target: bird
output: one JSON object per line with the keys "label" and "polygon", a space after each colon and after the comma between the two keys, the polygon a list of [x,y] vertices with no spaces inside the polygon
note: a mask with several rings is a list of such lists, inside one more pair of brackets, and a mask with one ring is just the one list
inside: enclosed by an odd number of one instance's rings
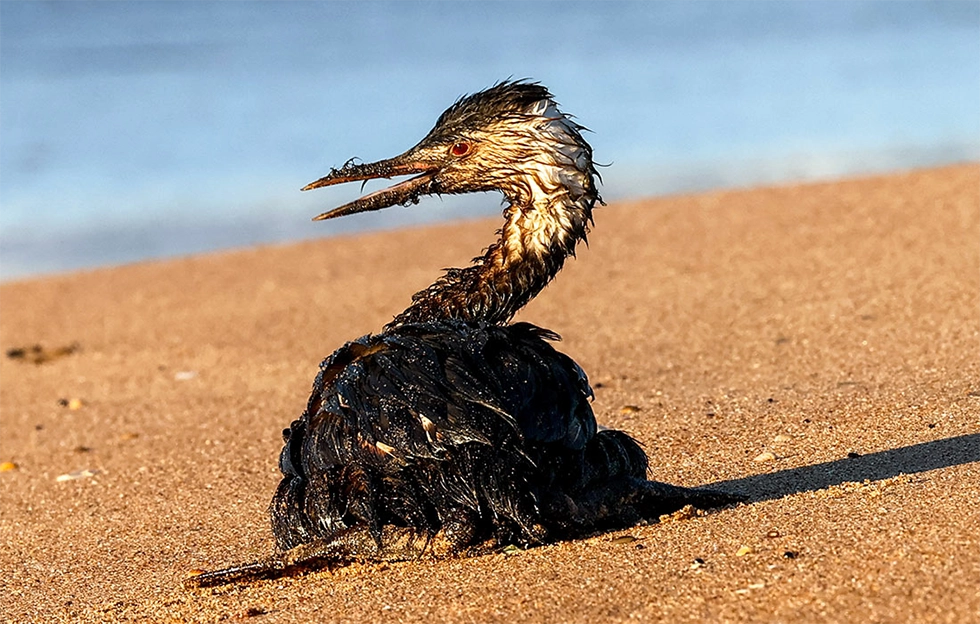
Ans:
{"label": "bird", "polygon": [[592,148],[582,135],[587,130],[564,112],[546,86],[527,80],[506,80],[454,102],[416,146],[393,158],[364,164],[353,158],[301,190],[310,190],[349,182],[412,176],[313,218],[322,220],[419,202],[423,196],[495,191],[502,193],[504,223],[493,242],[467,267],[449,269],[430,286],[413,295],[410,305],[377,333],[348,342],[322,362],[304,413],[286,428],[279,463],[282,476],[269,510],[276,552],[258,561],[196,574],[188,584],[205,587],[245,579],[270,578],[350,561],[391,561],[477,554],[513,545],[524,548],[630,526],[691,505],[705,510],[737,503],[742,497],[720,491],[686,488],[647,479],[648,455],[628,433],[598,426],[591,405],[593,393],[583,369],[553,346],[558,334],[512,317],[553,279],[593,227],[593,209],[602,203]]}

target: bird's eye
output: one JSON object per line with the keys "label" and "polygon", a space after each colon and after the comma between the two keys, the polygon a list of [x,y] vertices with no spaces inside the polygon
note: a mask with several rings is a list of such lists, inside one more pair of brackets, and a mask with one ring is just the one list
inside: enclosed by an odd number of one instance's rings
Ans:
{"label": "bird's eye", "polygon": [[454,143],[450,149],[450,153],[454,156],[463,156],[470,152],[471,148],[471,144],[464,142]]}

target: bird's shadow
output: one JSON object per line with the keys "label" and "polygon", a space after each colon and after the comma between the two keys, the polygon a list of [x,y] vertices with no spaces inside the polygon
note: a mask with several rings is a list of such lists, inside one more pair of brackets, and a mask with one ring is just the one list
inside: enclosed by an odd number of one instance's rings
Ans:
{"label": "bird's shadow", "polygon": [[737,479],[705,484],[703,488],[746,495],[749,503],[781,498],[793,494],[818,490],[847,482],[878,481],[903,474],[907,475],[980,461],[980,434],[968,434],[932,441],[869,454]]}

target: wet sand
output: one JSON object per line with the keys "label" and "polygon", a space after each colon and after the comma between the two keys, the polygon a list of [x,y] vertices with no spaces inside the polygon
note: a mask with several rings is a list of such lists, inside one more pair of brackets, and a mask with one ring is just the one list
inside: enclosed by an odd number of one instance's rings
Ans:
{"label": "wet sand", "polygon": [[230,252],[10,283],[0,286],[0,348],[28,350],[0,358],[0,463],[0,520],[0,619],[6,622],[494,622],[745,621],[842,622],[980,622],[980,166],[973,164],[854,180],[622,202],[598,209],[590,244],[519,317],[563,334],[561,347],[591,375],[598,421],[633,433],[651,455],[652,478],[690,486],[708,485],[748,494],[750,502],[703,516],[673,520],[519,552],[465,559],[354,566],[292,578],[197,591],[180,586],[188,571],[257,558],[273,547],[265,512],[275,486],[282,428],[302,412],[319,361],[346,340],[379,329],[446,266],[463,264],[490,241],[498,221],[482,221]]}

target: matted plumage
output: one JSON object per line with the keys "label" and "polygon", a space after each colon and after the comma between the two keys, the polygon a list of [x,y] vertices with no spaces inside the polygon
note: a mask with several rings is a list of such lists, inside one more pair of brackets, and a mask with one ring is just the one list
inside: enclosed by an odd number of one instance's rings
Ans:
{"label": "matted plumage", "polygon": [[685,488],[647,480],[648,459],[637,443],[625,432],[598,429],[591,407],[592,392],[582,368],[550,345],[558,335],[526,323],[509,324],[512,317],[554,277],[588,233],[599,197],[591,147],[582,136],[583,128],[562,113],[546,87],[526,81],[506,81],[453,103],[423,140],[400,156],[368,164],[347,163],[303,190],[353,181],[408,175],[415,176],[316,217],[325,219],[419,201],[420,196],[495,190],[505,195],[504,223],[495,242],[467,268],[452,269],[414,297],[410,306],[380,332],[345,344],[322,363],[305,412],[285,430],[280,466],[283,476],[269,511],[278,551],[264,560],[193,576],[188,583],[201,587],[246,578],[271,577],[315,566],[353,560],[386,560],[479,553],[513,543],[524,547],[634,524],[691,504],[701,508],[723,506],[741,499],[726,493]]}

